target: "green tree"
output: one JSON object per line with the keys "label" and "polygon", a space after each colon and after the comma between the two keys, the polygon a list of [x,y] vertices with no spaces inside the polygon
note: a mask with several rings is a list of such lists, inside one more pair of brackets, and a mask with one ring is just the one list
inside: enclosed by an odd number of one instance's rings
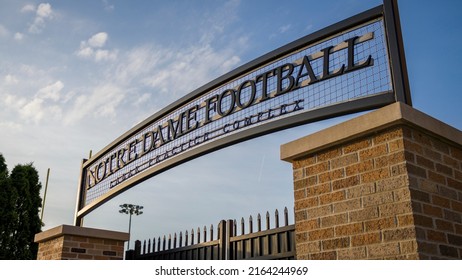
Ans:
{"label": "green tree", "polygon": [[7,250],[8,222],[7,216],[6,207],[3,207],[7,201],[8,196],[7,192],[9,184],[8,175],[7,164],[6,166],[5,160],[2,154],[0,154],[0,259],[5,259],[5,255]]}
{"label": "green tree", "polygon": [[41,231],[41,224],[39,215],[39,211],[41,204],[40,191],[41,187],[37,170],[33,166],[33,164],[19,165],[15,166],[8,177],[8,171],[3,156],[0,155],[0,212],[1,224],[0,228],[1,232],[0,243],[0,258],[9,259],[20,259],[24,260],[36,258],[38,246],[34,241],[35,234]]}
{"label": "green tree", "polygon": [[7,166],[4,158],[2,154],[0,154],[0,259],[7,259],[11,258],[10,249],[11,244],[12,228],[13,230],[12,223],[15,218],[14,204],[12,201],[13,196],[15,198],[14,191],[11,187]]}

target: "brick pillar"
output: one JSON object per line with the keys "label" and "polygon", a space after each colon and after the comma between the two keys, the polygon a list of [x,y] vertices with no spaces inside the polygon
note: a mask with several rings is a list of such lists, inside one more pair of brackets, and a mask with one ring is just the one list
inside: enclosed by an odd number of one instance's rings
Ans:
{"label": "brick pillar", "polygon": [[129,239],[129,233],[118,232],[89,228],[71,226],[67,225],[62,225],[35,235],[35,242],[39,243],[39,247],[37,257],[38,260],[122,260],[124,252],[124,242]]}
{"label": "brick pillar", "polygon": [[396,103],[281,146],[281,158],[293,164],[295,211],[295,227],[297,259],[461,259],[462,253],[462,132],[401,103]]}

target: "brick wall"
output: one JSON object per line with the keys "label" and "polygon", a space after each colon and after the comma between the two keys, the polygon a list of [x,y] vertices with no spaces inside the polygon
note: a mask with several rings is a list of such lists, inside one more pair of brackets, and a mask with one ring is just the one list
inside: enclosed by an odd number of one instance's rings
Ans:
{"label": "brick wall", "polygon": [[39,244],[38,252],[37,256],[37,260],[57,260],[62,259],[62,253],[63,253],[62,249],[64,240],[64,236],[61,236],[61,237],[45,241]]}
{"label": "brick wall", "polygon": [[[462,226],[461,222],[462,204],[462,133],[402,104],[395,104],[349,121],[321,132],[287,144],[281,148],[281,157],[293,164],[295,212],[297,259],[426,259],[430,258],[457,259],[462,257]],[[443,127],[442,135],[434,134]]]}
{"label": "brick wall", "polygon": [[462,148],[454,145],[449,145],[436,138],[417,130],[412,130],[411,134],[403,140],[406,148],[407,168],[409,173],[410,187],[416,232],[420,257],[427,259],[447,258],[462,259]]}
{"label": "brick wall", "polygon": [[85,228],[68,226],[64,225],[36,235],[35,241],[39,243],[39,248],[37,258],[39,260],[119,260],[123,259],[124,249],[124,243],[128,238],[128,234],[103,230]]}
{"label": "brick wall", "polygon": [[294,161],[294,179],[297,255],[299,259],[342,259],[397,258],[414,259],[418,258],[416,247],[416,233],[413,221],[410,194],[408,186],[409,179],[405,171],[405,154],[403,144],[403,129],[397,128],[315,153]]}

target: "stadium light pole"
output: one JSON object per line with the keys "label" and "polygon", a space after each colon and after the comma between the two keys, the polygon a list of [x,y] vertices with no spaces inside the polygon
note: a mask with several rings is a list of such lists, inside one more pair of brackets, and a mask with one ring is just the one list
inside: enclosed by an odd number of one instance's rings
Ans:
{"label": "stadium light pole", "polygon": [[130,204],[123,204],[119,206],[122,208],[119,212],[120,213],[129,215],[129,235],[128,246],[127,250],[129,250],[130,242],[131,223],[132,214],[133,215],[140,215],[144,213],[141,211],[143,208],[143,206],[136,205]]}

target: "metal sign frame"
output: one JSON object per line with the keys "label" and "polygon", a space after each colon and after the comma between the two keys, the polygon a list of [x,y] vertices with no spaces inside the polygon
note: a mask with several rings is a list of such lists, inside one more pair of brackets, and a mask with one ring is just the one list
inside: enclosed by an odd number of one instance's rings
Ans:
{"label": "metal sign frame", "polygon": [[[78,191],[74,224],[82,227],[84,216],[115,196],[144,181],[158,174],[185,162],[228,146],[260,136],[292,127],[342,115],[381,107],[394,102],[402,102],[412,106],[397,6],[396,0],[385,0],[384,4],[337,23],[299,39],[249,62],[199,88],[154,114],[119,137],[91,158],[82,162]],[[379,20],[383,21],[386,52],[387,52],[390,89],[369,95],[304,111],[300,103],[304,100],[295,100],[265,111],[266,117],[261,112],[242,118],[242,123],[249,128],[240,129],[238,121],[221,126],[221,135],[213,136],[211,132],[206,132],[199,137],[192,136],[162,155],[158,155],[140,165],[134,166],[111,182],[109,186],[90,200],[87,197],[94,187],[105,180],[117,170],[129,165],[134,160],[163,145],[175,140],[209,123],[270,99],[322,81],[332,80],[344,74],[355,72],[373,65],[373,59],[370,55],[360,62],[355,63],[355,45],[372,39],[374,34],[370,33],[350,38],[340,44],[327,47],[313,55],[305,56],[297,62],[276,66],[253,80],[246,80],[237,85],[205,100],[203,97],[222,86],[226,86],[250,73],[303,49],[363,25]],[[331,53],[342,49],[347,60],[339,69],[329,72],[329,57]],[[309,60],[319,59],[323,64],[320,75],[316,77]],[[266,93],[266,82],[271,74],[276,80],[275,93]],[[263,83],[261,96],[257,99],[255,95],[256,89],[255,80]],[[290,76],[294,71],[294,65],[301,67],[296,78]],[[241,99],[245,91],[249,99],[243,103]],[[158,124],[155,137],[150,127]],[[298,83],[300,78],[309,76],[309,80]],[[198,121],[199,108],[205,112]],[[208,115],[212,109],[216,110],[213,118]],[[302,68],[307,71],[303,75]],[[176,118],[170,117],[176,113]],[[165,135],[166,128],[169,134]],[[144,154],[140,152],[141,146]]]}

